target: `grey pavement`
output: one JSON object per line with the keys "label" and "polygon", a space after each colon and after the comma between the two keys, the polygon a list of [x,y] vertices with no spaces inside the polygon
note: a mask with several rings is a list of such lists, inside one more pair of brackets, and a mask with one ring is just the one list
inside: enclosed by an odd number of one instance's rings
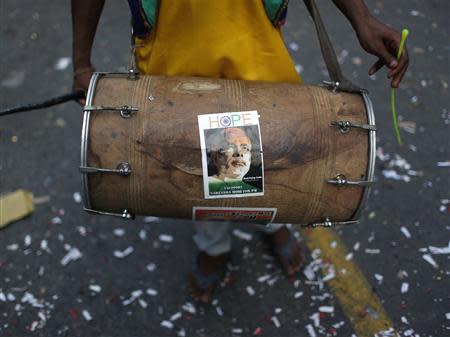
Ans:
{"label": "grey pavement", "polygon": [[[77,199],[81,187],[78,169],[82,118],[81,108],[73,102],[57,107],[0,118],[0,194],[22,188],[30,190],[37,197],[48,196],[50,200],[37,206],[33,215],[0,231],[0,336],[312,336],[306,326],[311,326],[317,336],[353,336],[353,328],[327,284],[322,287],[300,275],[297,282],[282,277],[259,233],[243,225],[237,227],[253,236],[249,242],[234,236],[233,270],[224,287],[217,290],[212,306],[193,305],[184,287],[195,249],[192,241],[193,227],[190,221],[141,217],[132,222],[86,214]],[[337,231],[386,310],[400,336],[450,336],[450,254],[436,254],[434,247],[447,247],[450,241],[449,182],[449,81],[449,24],[450,2],[446,0],[368,1],[368,6],[377,17],[398,29],[408,27],[411,33],[408,43],[411,64],[397,96],[397,105],[404,144],[401,148],[396,143],[391,118],[388,82],[383,71],[369,79],[366,71],[375,60],[360,48],[351,26],[329,1],[318,1],[345,73],[370,92],[376,110],[378,155],[376,167],[377,181],[359,224]],[[1,0],[0,5],[0,107],[13,106],[68,92],[71,83],[71,26],[69,1]],[[93,58],[98,71],[125,70],[129,56],[129,19],[126,1],[108,1],[98,30]],[[327,77],[312,23],[300,1],[292,1],[284,31],[286,43],[306,83],[319,83]],[[62,266],[62,258],[75,250],[81,252],[81,257]],[[333,307],[333,313],[318,313],[321,306]],[[315,261],[308,252],[308,263]],[[119,259],[124,250],[130,254]],[[164,234],[173,240],[164,241]]]}

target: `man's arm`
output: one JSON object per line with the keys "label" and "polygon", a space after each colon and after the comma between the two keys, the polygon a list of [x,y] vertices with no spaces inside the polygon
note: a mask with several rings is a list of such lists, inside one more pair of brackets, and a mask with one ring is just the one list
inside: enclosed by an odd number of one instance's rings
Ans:
{"label": "man's arm", "polygon": [[[72,20],[73,52],[73,67],[74,71],[73,90],[83,90],[86,94],[88,87],[90,78],[94,69],[91,63],[91,51],[98,23],[104,4],[105,0],[71,0]],[[80,104],[85,104],[85,99],[79,100]]]}
{"label": "man's arm", "polygon": [[407,50],[405,49],[399,61],[396,60],[397,51],[399,47],[401,38],[401,34],[390,27],[377,20],[368,10],[363,0],[332,0],[335,4],[347,18],[349,20],[356,32],[360,43],[363,49],[379,58],[369,70],[369,75],[372,75],[385,65],[389,68],[388,76],[391,80],[391,87],[398,87],[407,69],[409,61]]}

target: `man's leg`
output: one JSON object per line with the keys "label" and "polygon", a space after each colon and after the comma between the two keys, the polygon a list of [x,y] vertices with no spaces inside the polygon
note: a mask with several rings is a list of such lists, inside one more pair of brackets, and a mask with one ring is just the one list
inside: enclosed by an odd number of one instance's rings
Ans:
{"label": "man's leg", "polygon": [[225,270],[225,266],[231,249],[231,238],[229,232],[229,223],[218,223],[202,222],[200,221],[195,223],[196,233],[193,238],[200,252],[196,257],[194,264],[194,268],[189,277],[189,287],[193,297],[197,300],[208,304],[212,298],[212,294],[214,290],[218,285]]}
{"label": "man's leg", "polygon": [[281,265],[284,271],[288,276],[292,276],[299,272],[304,262],[300,245],[293,235],[293,233],[283,224],[276,224],[271,224],[263,230],[266,235],[268,235],[272,245],[273,253]]}
{"label": "man's leg", "polygon": [[230,252],[231,248],[231,238],[229,232],[229,223],[225,222],[217,222],[213,223],[204,221],[199,221],[195,223],[196,234],[193,237],[195,243],[200,251],[205,253],[211,256],[217,256],[226,253]]}

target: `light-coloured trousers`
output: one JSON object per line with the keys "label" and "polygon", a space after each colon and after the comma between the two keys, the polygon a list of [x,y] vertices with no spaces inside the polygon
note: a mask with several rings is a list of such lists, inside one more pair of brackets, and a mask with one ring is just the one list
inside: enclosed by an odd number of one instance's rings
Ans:
{"label": "light-coloured trousers", "polygon": [[[211,256],[215,256],[229,252],[231,249],[231,245],[230,224],[229,222],[217,222],[213,223],[204,221],[195,222],[196,233],[193,237],[193,239],[200,251],[202,251]],[[273,233],[282,228],[285,224],[277,224],[273,223],[265,227],[261,227],[261,229],[264,233],[269,234]]]}

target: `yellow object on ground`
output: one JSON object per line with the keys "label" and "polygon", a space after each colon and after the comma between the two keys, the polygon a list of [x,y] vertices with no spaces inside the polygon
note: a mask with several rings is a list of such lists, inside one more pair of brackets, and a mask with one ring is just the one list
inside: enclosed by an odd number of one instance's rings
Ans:
{"label": "yellow object on ground", "polygon": [[217,77],[233,79],[299,83],[301,80],[284,43],[280,30],[274,27],[268,18],[262,0],[231,1],[227,0],[199,1],[181,0],[177,1],[161,1],[156,26],[147,39],[136,38],[136,62],[138,70],[145,74],[175,76],[190,76]]}
{"label": "yellow object on ground", "polygon": [[371,337],[381,335],[383,331],[390,331],[393,333],[388,336],[398,336],[393,328],[393,324],[384,309],[380,300],[372,290],[372,288],[357,265],[347,258],[348,253],[338,234],[334,230],[326,228],[315,228],[301,231],[304,237],[309,250],[320,249],[321,253],[321,258],[334,265],[336,276],[326,283],[330,287],[337,298],[342,309],[350,321],[354,330],[358,337]]}
{"label": "yellow object on ground", "polygon": [[4,228],[10,223],[21,219],[25,217],[34,212],[33,196],[31,192],[24,190],[20,189],[20,190],[0,196],[0,228]]}

